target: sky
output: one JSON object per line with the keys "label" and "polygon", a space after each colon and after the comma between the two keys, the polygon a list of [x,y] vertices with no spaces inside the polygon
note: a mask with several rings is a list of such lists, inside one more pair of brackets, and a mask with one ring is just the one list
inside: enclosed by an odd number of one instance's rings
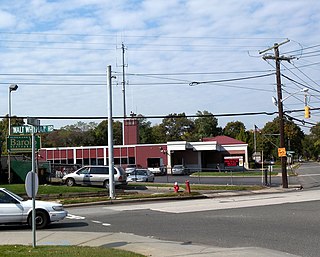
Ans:
{"label": "sky", "polygon": [[[285,111],[302,110],[307,103],[311,108],[318,108],[320,97],[319,79],[320,41],[320,2],[316,0],[169,0],[60,0],[37,0],[23,1],[1,0],[0,5],[0,114],[2,118],[9,113],[9,85],[18,84],[18,90],[11,93],[11,114],[20,117],[41,117],[41,125],[54,125],[56,129],[79,121],[100,123],[108,114],[107,66],[112,66],[112,109],[114,118],[128,116],[131,112],[149,117],[152,124],[159,124],[165,115],[177,113],[194,115],[199,111],[208,111],[217,117],[219,126],[223,127],[229,122],[242,121],[248,130],[256,126],[260,128],[276,117],[277,108],[271,99],[277,95],[273,44],[279,44],[280,55],[288,59],[281,62],[283,104]],[[320,119],[319,111],[311,110],[311,119],[304,119],[304,112],[294,112],[290,114],[306,133]],[[125,112],[123,100],[123,81],[125,81]],[[250,113],[264,113],[271,114],[245,115]],[[306,87],[309,92],[302,92]]]}

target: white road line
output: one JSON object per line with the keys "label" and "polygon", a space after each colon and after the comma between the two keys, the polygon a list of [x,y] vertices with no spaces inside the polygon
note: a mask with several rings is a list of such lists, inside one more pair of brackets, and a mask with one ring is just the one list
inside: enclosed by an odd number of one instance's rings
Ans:
{"label": "white road line", "polygon": [[66,218],[69,219],[81,220],[85,219],[85,217],[74,215],[73,215],[69,213]]}

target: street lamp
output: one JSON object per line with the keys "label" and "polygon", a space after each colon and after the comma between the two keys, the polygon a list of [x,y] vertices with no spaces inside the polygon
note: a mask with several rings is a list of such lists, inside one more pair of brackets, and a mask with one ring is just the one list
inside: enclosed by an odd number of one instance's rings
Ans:
{"label": "street lamp", "polygon": [[280,158],[281,160],[282,180],[282,184],[283,188],[288,188],[287,168],[286,167],[286,152],[283,152],[282,149],[285,149],[284,134],[284,120],[283,103],[286,99],[299,92],[305,92],[305,93],[309,90],[306,88],[300,89],[300,90],[291,94],[284,98],[282,98],[281,80],[280,69],[280,65],[279,52],[277,46],[275,49],[276,57],[277,55],[276,62],[276,72],[277,86],[278,100],[274,98],[272,98],[273,103],[277,106],[278,106],[279,120],[280,143],[279,150],[278,148]]}
{"label": "street lamp", "polygon": [[[281,99],[281,102],[283,102],[290,97],[300,92],[302,92],[307,93],[309,89],[307,88],[303,88],[298,91],[294,92],[290,94],[284,98]],[[272,97],[272,101],[275,106],[278,106],[278,100],[274,97]]]}
{"label": "street lamp", "polygon": [[[12,84],[9,86],[8,103],[8,134],[10,137],[11,133],[11,111],[12,107],[11,100],[11,92],[16,91],[18,89],[18,85],[14,84]],[[8,153],[8,182],[10,185],[11,181],[11,160],[10,151],[8,150],[7,149]]]}

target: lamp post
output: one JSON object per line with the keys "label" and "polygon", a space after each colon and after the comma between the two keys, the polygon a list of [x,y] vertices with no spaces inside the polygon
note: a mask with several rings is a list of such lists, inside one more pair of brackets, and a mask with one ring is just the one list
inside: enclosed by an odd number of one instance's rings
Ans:
{"label": "lamp post", "polygon": [[[279,120],[280,143],[280,148],[285,148],[284,124],[284,118],[283,103],[286,99],[295,94],[299,92],[303,92],[306,93],[308,92],[308,88],[303,88],[298,91],[288,95],[287,97],[283,98],[282,97],[281,81],[280,76],[280,60],[276,58],[276,69],[277,73],[276,74],[277,82],[277,86],[278,100],[274,98],[272,98],[273,103],[277,106],[278,106]],[[281,162],[282,178],[282,182],[283,188],[288,188],[288,184],[287,171],[286,167],[287,163],[286,156],[281,156]],[[276,56],[279,56],[278,48],[275,48]]]}
{"label": "lamp post", "polygon": [[[11,92],[16,91],[18,89],[18,85],[14,84],[12,84],[9,86],[8,103],[8,134],[10,137],[11,133],[11,111],[12,107],[11,100]],[[8,149],[8,182],[10,185],[11,181],[11,159],[10,152]]]}

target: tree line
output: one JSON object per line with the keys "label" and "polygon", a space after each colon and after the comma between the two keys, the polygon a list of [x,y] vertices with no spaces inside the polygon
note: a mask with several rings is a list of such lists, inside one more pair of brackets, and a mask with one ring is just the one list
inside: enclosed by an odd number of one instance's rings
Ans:
{"label": "tree line", "polygon": [[[141,114],[136,116],[139,122],[139,143],[144,144],[164,143],[170,141],[200,141],[204,138],[209,137],[214,137],[220,135],[226,135],[244,142],[248,143],[249,155],[251,157],[255,150],[259,152],[263,151],[265,158],[277,159],[277,150],[280,141],[279,132],[279,119],[275,118],[273,121],[267,122],[263,128],[258,128],[246,129],[245,125],[240,121],[231,121],[226,124],[224,128],[218,126],[218,119],[211,113],[207,111],[198,111],[195,118],[188,118],[185,113],[172,113],[163,118],[161,123],[153,125]],[[101,123],[91,122],[88,123],[80,121],[72,125],[68,125],[55,130],[50,133],[41,133],[42,147],[63,147],[86,146],[99,146],[108,144],[108,121],[104,119]],[[296,157],[299,156],[309,159],[311,158],[317,160],[320,153],[320,125],[318,124],[311,128],[310,134],[306,135],[293,121],[285,118],[285,143],[286,149],[292,151]],[[6,154],[7,150],[6,143],[6,139],[8,135],[8,118],[6,117],[0,121],[0,144],[2,154]],[[118,121],[113,121],[113,127],[114,145],[122,145],[122,122]],[[23,120],[12,116],[10,125],[15,126],[25,125]]]}

